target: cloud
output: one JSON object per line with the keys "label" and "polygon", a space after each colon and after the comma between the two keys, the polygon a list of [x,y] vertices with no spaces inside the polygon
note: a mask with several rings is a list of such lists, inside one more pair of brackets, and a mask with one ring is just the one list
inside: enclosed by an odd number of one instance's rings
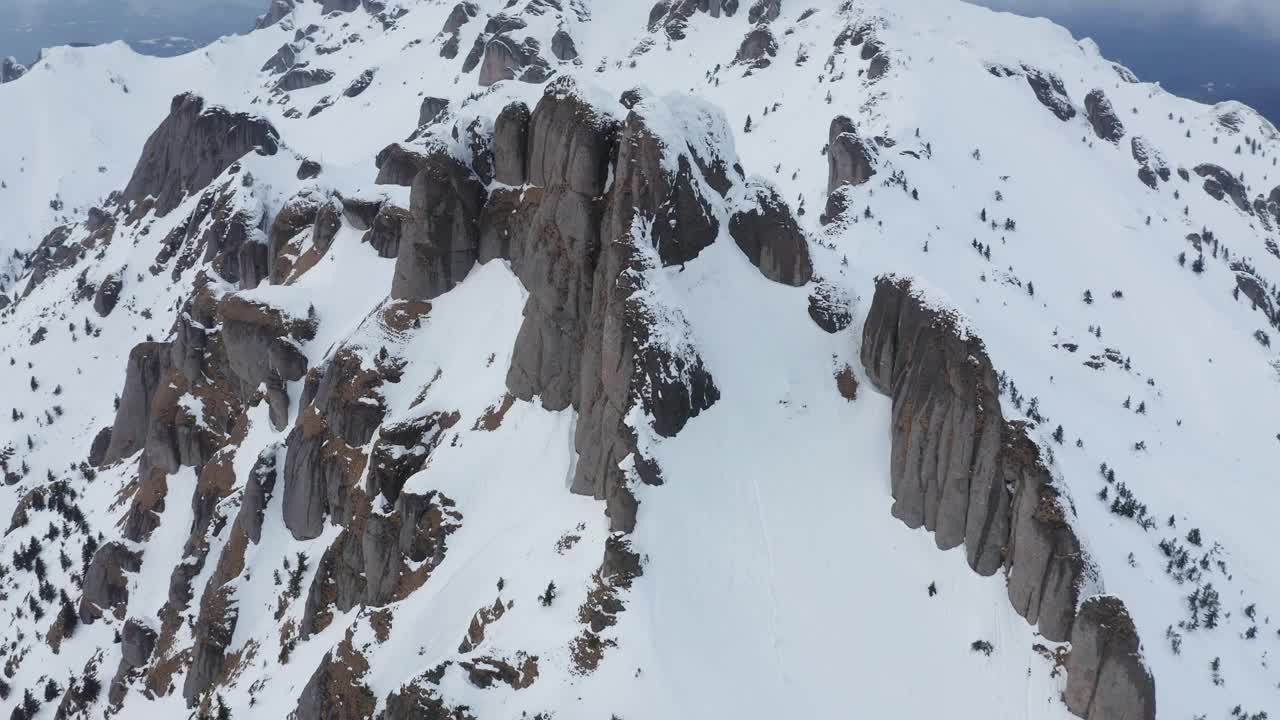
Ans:
{"label": "cloud", "polygon": [[1085,15],[1095,18],[1114,18],[1127,20],[1174,21],[1190,20],[1255,32],[1280,31],[1280,1],[1274,0],[1006,0],[971,0],[980,4],[1025,15],[1039,15],[1075,17]]}

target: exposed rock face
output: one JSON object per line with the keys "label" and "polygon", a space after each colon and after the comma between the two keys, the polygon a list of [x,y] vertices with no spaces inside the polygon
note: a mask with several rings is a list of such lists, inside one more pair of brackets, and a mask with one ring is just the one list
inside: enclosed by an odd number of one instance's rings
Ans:
{"label": "exposed rock face", "polygon": [[1134,136],[1131,141],[1131,151],[1134,158],[1139,164],[1138,178],[1151,189],[1157,189],[1160,181],[1167,182],[1171,176],[1170,170],[1158,150],[1147,141],[1145,137],[1139,136]]}
{"label": "exposed rock face", "polygon": [[845,187],[865,184],[875,175],[874,146],[866,143],[859,137],[852,120],[844,116],[838,116],[831,122],[827,152],[829,168],[827,203],[820,219],[823,225],[838,221],[844,214],[848,201],[847,193],[840,191]]}
{"label": "exposed rock face", "polygon": [[394,143],[383,149],[375,158],[375,163],[379,171],[376,182],[380,184],[392,184],[411,187],[415,178],[426,163],[426,156],[408,149],[398,143]]}
{"label": "exposed rock face", "polygon": [[378,701],[360,679],[369,669],[368,662],[347,638],[335,650],[327,653],[303,689],[294,716],[297,720],[362,720],[371,716]]}
{"label": "exposed rock face", "polygon": [[852,300],[844,291],[825,281],[820,280],[809,298],[808,312],[812,320],[827,333],[833,334],[844,331],[852,324]]}
{"label": "exposed rock face", "polygon": [[318,177],[322,170],[322,166],[318,162],[308,159],[304,159],[300,164],[296,176],[300,180],[315,179],[313,178]]}
{"label": "exposed rock face", "polygon": [[1154,680],[1142,659],[1140,643],[1132,620],[1121,601],[1113,596],[1090,597],[1084,602],[1076,619],[1072,637],[1072,649],[1067,667],[1068,681],[1064,697],[1069,710],[1080,717],[1099,719],[1122,718],[1136,720],[1154,720],[1156,713]]}
{"label": "exposed rock face", "polygon": [[110,687],[109,700],[113,706],[119,706],[125,699],[127,692],[127,683],[136,670],[144,667],[150,659],[157,641],[157,632],[135,618],[131,618],[125,622],[120,635],[122,655]]}
{"label": "exposed rock face", "polygon": [[286,525],[297,539],[310,539],[321,535],[326,517],[337,523],[347,523],[353,510],[350,490],[363,471],[367,458],[357,449],[370,441],[385,412],[379,391],[383,379],[376,370],[364,368],[358,354],[342,348],[331,358],[319,380],[313,401],[303,410],[287,441],[288,453],[284,469],[283,513]]}
{"label": "exposed rock face", "polygon": [[1022,66],[1025,76],[1037,99],[1057,117],[1064,122],[1076,117],[1076,110],[1067,94],[1065,87],[1060,77],[1055,74],[1027,66]]}
{"label": "exposed rock face", "polygon": [[552,37],[552,53],[559,60],[563,62],[571,62],[577,59],[579,55],[573,37],[563,29],[559,29]]}
{"label": "exposed rock face", "polygon": [[831,122],[828,149],[829,176],[827,189],[829,194],[834,192],[844,185],[860,185],[866,183],[875,173],[871,151],[858,135],[852,120],[844,116],[838,116]]}
{"label": "exposed rock face", "polygon": [[285,72],[297,64],[298,53],[301,48],[296,43],[284,43],[264,64],[260,70],[273,74],[280,74]]}
{"label": "exposed rock face", "polygon": [[271,0],[268,10],[264,15],[258,17],[256,24],[257,29],[269,27],[277,23],[292,12],[295,6],[296,0]]}
{"label": "exposed rock face", "polygon": [[95,553],[86,571],[83,586],[83,592],[79,607],[80,621],[89,624],[102,617],[104,612],[111,611],[118,619],[122,619],[128,602],[128,580],[124,573],[137,572],[141,567],[141,556],[129,550],[121,543],[112,542],[103,545]]}
{"label": "exposed rock face", "polygon": [[412,226],[412,217],[410,212],[386,203],[378,212],[370,229],[364,234],[363,241],[369,243],[378,253],[381,258],[398,258],[402,239]]}
{"label": "exposed rock face", "polygon": [[222,338],[229,370],[236,383],[233,389],[240,398],[247,400],[264,384],[271,385],[274,378],[292,381],[301,379],[307,370],[307,362],[298,345],[314,332],[306,320],[293,319],[274,308],[244,299],[237,295],[228,295],[217,305],[217,317],[222,327]]}
{"label": "exposed rock face", "polygon": [[421,103],[418,122],[420,127],[430,125],[438,121],[449,111],[449,100],[433,97],[425,97]]}
{"label": "exposed rock face", "polygon": [[399,244],[391,295],[395,299],[431,299],[446,292],[462,281],[476,261],[479,241],[479,218],[485,195],[484,187],[468,166],[440,152],[429,157],[413,181],[410,212],[413,219],[412,230]]}
{"label": "exposed rock face", "polygon": [[333,71],[322,68],[295,68],[287,72],[276,82],[275,89],[281,92],[290,92],[317,86],[331,81],[334,76]]}
{"label": "exposed rock face", "polygon": [[25,75],[28,71],[27,67],[18,62],[15,57],[10,56],[0,59],[0,84],[11,82]]}
{"label": "exposed rock face", "polygon": [[126,370],[126,380],[110,437],[110,442],[102,463],[112,463],[131,455],[143,447],[145,443],[152,403],[164,377],[169,368],[169,345],[165,343],[148,342],[137,345],[131,352]]}
{"label": "exposed rock face", "polygon": [[755,0],[748,13],[748,21],[753,24],[764,22],[769,23],[777,19],[781,12],[782,0]]}
{"label": "exposed rock face", "polygon": [[519,17],[500,13],[489,18],[483,31],[477,38],[463,65],[463,72],[468,73],[480,66],[479,86],[486,87],[500,81],[516,79],[531,83],[542,83],[554,72],[547,60],[541,56],[542,46],[536,38],[529,36],[518,42],[512,34],[527,27],[527,23]]}
{"label": "exposed rock face", "polygon": [[[1050,641],[1078,641],[1074,633],[1097,625],[1096,619],[1077,617],[1076,609],[1087,564],[1063,501],[1024,424],[1007,421],[1001,416],[996,378],[982,342],[968,333],[951,311],[929,305],[917,295],[908,279],[880,277],[864,331],[862,361],[873,386],[893,397],[891,480],[894,499],[893,514],[909,526],[930,528],[942,550],[964,543],[971,568],[988,575],[1003,566],[1007,575],[1010,603]],[[1104,679],[1090,680],[1087,669],[1068,685],[1115,688],[1115,700],[1107,700],[1109,708],[1140,708],[1151,688],[1133,681],[1133,667],[1145,671],[1135,654],[1134,664],[1110,667]],[[1081,667],[1100,667],[1103,650],[1092,650],[1085,630]],[[1086,717],[1146,717],[1142,715],[1094,715],[1092,709]],[[1090,708],[1068,701],[1074,713]]]}
{"label": "exposed rock face", "polygon": [[108,316],[116,306],[123,288],[122,275],[115,273],[104,279],[99,285],[94,297],[94,309],[97,314],[103,317]]}
{"label": "exposed rock face", "polygon": [[454,6],[437,37],[443,40],[440,53],[445,59],[455,59],[458,53],[460,42],[460,30],[465,24],[478,15],[479,9],[475,2],[463,1]]}
{"label": "exposed rock face", "polygon": [[206,107],[203,99],[191,94],[183,94],[172,99],[170,114],[148,138],[137,166],[122,196],[128,202],[140,202],[149,197],[155,197],[155,211],[162,216],[175,208],[183,199],[203,189],[237,160],[252,151],[270,155],[277,151],[279,136],[268,121],[242,113],[233,113],[221,107]]}
{"label": "exposed rock face", "polygon": [[773,281],[795,286],[806,285],[812,278],[813,270],[806,237],[798,225],[785,201],[770,187],[759,185],[754,192],[755,207],[735,214],[730,220],[729,231],[737,244],[763,275]]}
{"label": "exposed rock face", "polygon": [[753,68],[761,69],[769,66],[772,58],[776,56],[778,48],[772,33],[767,26],[758,26],[748,32],[741,43],[735,57],[735,63],[749,66]]}
{"label": "exposed rock face", "polygon": [[1095,133],[1099,138],[1109,142],[1118,142],[1125,134],[1125,127],[1115,112],[1110,101],[1101,89],[1095,89],[1088,94],[1085,99],[1085,106],[1088,119]]}
{"label": "exposed rock face", "polygon": [[[700,166],[689,150],[667,147],[646,125],[643,113],[661,111],[638,100],[621,129],[582,100],[570,82],[551,86],[530,116],[527,149],[527,191],[495,191],[482,220],[480,261],[506,257],[530,293],[507,381],[509,391],[519,399],[539,398],[548,409],[578,408],[580,416],[575,443],[581,455],[572,490],[604,499],[614,528],[628,530],[633,526],[636,506],[618,463],[635,452],[637,471],[645,482],[657,482],[657,470],[636,453],[634,433],[622,422],[628,408],[644,402],[659,435],[675,434],[691,418],[714,403],[719,394],[696,353],[681,353],[649,342],[648,325],[654,319],[632,300],[645,262],[639,243],[651,243],[663,264],[687,262],[714,239],[719,227],[701,195]],[[495,145],[496,163],[502,167],[519,167],[521,152],[516,142],[500,142]],[[606,190],[613,148],[617,148],[612,192],[599,201]],[[644,238],[636,235],[637,219],[651,229]]]}
{"label": "exposed rock face", "polygon": [[372,83],[377,72],[372,68],[364,71],[344,89],[343,94],[345,97],[352,98],[356,97],[363,93]]}
{"label": "exposed rock face", "polygon": [[1206,193],[1218,200],[1229,198],[1241,211],[1252,214],[1254,210],[1248,200],[1246,188],[1241,180],[1220,166],[1208,163],[1199,165],[1194,168],[1195,173],[1205,179],[1204,188]]}
{"label": "exposed rock face", "polygon": [[650,32],[663,31],[670,40],[680,40],[685,37],[689,19],[697,12],[708,13],[711,17],[732,16],[738,11],[738,0],[661,0],[651,9],[648,25]]}
{"label": "exposed rock face", "polygon": [[524,103],[517,102],[506,106],[495,120],[494,137],[495,180],[499,183],[512,186],[522,186],[527,181],[527,159],[526,154],[531,116],[529,109]]}

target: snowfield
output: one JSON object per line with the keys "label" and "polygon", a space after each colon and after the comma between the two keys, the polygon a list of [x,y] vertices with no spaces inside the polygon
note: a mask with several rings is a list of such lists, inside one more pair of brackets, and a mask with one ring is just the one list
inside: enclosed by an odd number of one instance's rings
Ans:
{"label": "snowfield", "polygon": [[[7,485],[0,492],[0,718],[91,717],[312,717],[298,700],[330,656],[361,691],[327,695],[329,718],[1002,718],[1068,718],[1060,644],[1046,640],[1010,606],[1005,574],[975,575],[960,549],[938,551],[933,535],[890,516],[891,400],[874,390],[858,358],[877,276],[911,277],[922,300],[983,342],[999,376],[1004,417],[1029,420],[1093,572],[1083,595],[1114,593],[1133,616],[1161,718],[1263,719],[1280,711],[1280,570],[1274,557],[1280,439],[1280,132],[1246,106],[1195,104],[1135,78],[1059,26],[948,0],[781,0],[764,66],[735,61],[752,13],[692,13],[680,35],[650,27],[650,4],[609,0],[476,0],[453,59],[441,55],[452,1],[365,2],[349,12],[304,0],[281,22],[176,58],[141,57],[122,44],[50,51],[25,77],[0,87],[0,451]],[[201,204],[201,187],[164,217],[108,201],[127,186],[146,142],[180,92],[270,121],[280,136],[275,155],[249,154],[215,178],[264,244],[286,203],[303,191],[412,209],[417,189],[380,182],[375,157],[392,143],[472,161],[471,133],[488,138],[509,103],[539,104],[546,83],[504,80],[485,87],[463,63],[487,19],[504,13],[525,23],[508,34],[539,41],[550,79],[569,76],[601,117],[625,121],[624,92],[641,88],[651,132],[668,145],[662,168],[676,175],[680,145],[737,171],[724,198],[698,179],[719,233],[693,260],[667,266],[643,247],[637,298],[655,315],[652,343],[705,364],[719,396],[671,437],[658,437],[638,404],[625,419],[662,484],[632,483],[639,510],[626,540],[644,572],[620,590],[596,666],[585,669],[576,645],[599,593],[606,546],[622,539],[598,499],[573,493],[579,411],[514,398],[507,385],[531,294],[513,261],[491,258],[423,307],[390,296],[397,262],[373,248],[350,217],[326,240],[309,224],[284,248],[298,275],[245,290],[200,258],[185,267],[165,243]],[[327,522],[318,538],[299,539],[284,517],[286,445],[304,427],[320,371],[344,352],[395,375],[364,400],[382,412],[371,440],[353,447],[361,487],[369,456],[396,427],[431,422],[433,436],[405,452],[429,456],[399,492],[431,498],[432,558],[407,562],[394,600],[339,610],[308,636],[327,552],[355,529]],[[144,341],[174,341],[197,314],[199,292],[314,321],[310,335],[284,338],[318,375],[286,379],[286,427],[272,421],[267,389],[226,427],[205,428],[228,442],[202,465],[230,464],[214,498],[200,470],[185,464],[151,484],[138,454],[94,468],[87,461],[97,433],[115,423],[132,349]],[[803,229],[815,280],[796,287],[766,279],[729,234],[731,213],[756,183],[777,190]],[[77,617],[91,557],[113,542],[139,555],[121,610],[53,633],[68,608]],[[824,225],[831,123],[838,114],[852,119],[876,169],[869,182],[847,188],[844,219]],[[237,620],[226,636],[227,666],[193,703],[183,696],[210,587],[222,581]],[[118,213],[113,238],[58,259],[42,281],[31,277],[55,248],[41,241],[64,225],[68,246],[91,238],[90,207]],[[109,700],[127,618],[162,638]],[[291,41],[302,68],[332,70],[328,82],[284,92],[264,63]],[[391,715],[387,696],[435,672],[432,691],[454,714]],[[851,300],[852,323],[830,334],[808,317],[818,277]],[[283,474],[265,497],[256,542],[237,535],[263,457]],[[1085,96],[1104,91],[1126,135],[1110,143],[1091,128]],[[191,422],[209,424],[225,398],[166,384]],[[1036,73],[1057,75],[1074,116],[1062,121],[1027,82]],[[1206,193],[1204,164],[1218,165],[1242,186],[1246,206]],[[888,63],[879,77],[841,31],[866,27]],[[401,520],[392,500],[360,492],[359,524]],[[1140,136],[1169,172],[1145,184],[1131,142]],[[122,279],[118,304],[104,317],[83,288]],[[412,141],[424,97],[449,101],[443,119]],[[464,666],[492,660],[517,670],[486,685]],[[573,37],[576,60],[550,52],[557,31]],[[857,381],[856,400],[843,397],[836,378],[847,367]],[[485,192],[542,193],[532,182],[512,189],[493,179]],[[477,642],[458,644],[494,604]],[[101,687],[70,711],[90,675]],[[319,176],[299,179],[303,159],[321,164]],[[129,538],[139,517],[152,525],[141,542]],[[236,546],[243,565],[220,577]],[[343,94],[369,69],[367,89]]]}

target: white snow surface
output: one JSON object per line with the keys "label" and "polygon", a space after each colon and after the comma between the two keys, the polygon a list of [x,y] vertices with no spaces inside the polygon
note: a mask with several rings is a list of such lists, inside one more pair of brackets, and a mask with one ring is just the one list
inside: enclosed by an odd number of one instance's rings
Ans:
{"label": "white snow surface", "polygon": [[[873,391],[858,363],[862,323],[879,274],[910,276],[928,302],[951,308],[1015,389],[1000,398],[1007,416],[1040,416],[1035,431],[1075,509],[1074,523],[1098,571],[1098,589],[1124,598],[1140,633],[1163,719],[1280,713],[1280,676],[1269,655],[1280,647],[1280,584],[1273,513],[1280,504],[1280,366],[1273,323],[1233,288],[1243,262],[1275,293],[1280,270],[1277,225],[1206,194],[1194,167],[1212,162],[1245,179],[1250,200],[1280,185],[1280,138],[1270,124],[1242,105],[1205,106],[1123,77],[1095,46],[1054,25],[949,0],[784,0],[772,66],[748,72],[731,62],[748,27],[746,5],[733,17],[693,16],[683,41],[647,31],[648,3],[572,0],[562,14],[528,15],[526,33],[547,40],[561,22],[577,40],[578,62],[550,62],[606,114],[622,118],[621,92],[643,86],[661,137],[689,142],[767,180],[802,216],[817,273],[856,300],[853,326],[829,336],[807,318],[809,292],[766,281],[733,243],[723,207],[718,241],[685,267],[649,269],[647,291],[683,319],[679,340],[697,348],[722,398],[653,451],[666,483],[636,488],[641,504],[632,546],[644,560],[599,669],[578,675],[568,652],[609,531],[601,502],[571,494],[576,414],[517,401],[494,433],[471,428],[500,401],[527,291],[501,260],[478,267],[390,350],[408,361],[403,382],[383,390],[389,422],[438,411],[462,415],[406,490],[447,494],[465,518],[425,586],[394,606],[390,638],[374,638],[366,609],[343,614],[279,663],[282,625],[300,620],[306,593],[274,618],[281,591],[272,574],[304,552],[314,566],[340,529],[297,542],[283,525],[279,485],[234,591],[241,614],[229,652],[245,651],[241,671],[216,691],[237,718],[287,718],[316,665],[350,632],[370,663],[363,680],[378,700],[444,661],[537,655],[541,674],[528,689],[474,687],[455,663],[438,687],[444,699],[480,718],[842,718],[847,717],[1066,718],[1063,675],[1035,646],[1055,649],[1010,608],[1002,573],[988,579],[889,516],[889,400]],[[23,78],[0,88],[0,291],[13,298],[26,288],[22,257],[59,223],[82,223],[87,210],[126,185],[145,141],[180,91],[270,119],[282,136],[279,154],[242,160],[257,185],[244,195],[270,216],[303,187],[408,204],[406,189],[375,185],[374,155],[413,132],[422,96],[448,97],[461,129],[518,99],[535,106],[542,86],[509,81],[483,89],[461,63],[487,16],[532,4],[477,0],[481,14],[462,28],[459,58],[440,58],[438,32],[453,2],[399,0],[406,13],[388,29],[364,10],[321,17],[319,4],[303,2],[285,22],[175,58],[141,57],[122,44],[50,52]],[[51,277],[0,315],[0,449],[14,448],[0,510],[6,522],[29,490],[65,478],[97,543],[119,539],[136,461],[87,474],[78,469],[98,429],[111,424],[130,348],[147,338],[165,339],[197,273],[149,273],[165,234],[195,206],[195,196],[164,218],[119,230],[107,250]],[[119,654],[114,617],[81,627],[55,650],[45,637],[60,602],[40,600],[35,574],[16,568],[10,556],[36,538],[50,583],[77,603],[85,537],[46,509],[0,539],[0,606],[6,686],[0,714],[97,664],[103,691],[90,716],[103,718]],[[375,318],[389,291],[392,266],[345,228],[319,263],[296,283],[245,293],[301,317],[314,307],[320,332],[302,348],[314,367],[344,343],[372,356],[388,340]],[[165,506],[130,585],[129,614],[155,627],[191,525],[193,471],[170,476]],[[826,196],[828,125],[838,113],[852,117],[863,138],[886,137],[872,182],[853,189],[852,221],[823,229],[817,221]],[[301,58],[337,74],[330,83],[278,97],[261,65],[301,27],[319,26]],[[1217,628],[1180,629],[1195,584],[1166,573],[1165,538],[1187,547],[1222,600]],[[987,66],[1032,67],[1061,76],[1078,115],[1063,123],[1038,102],[1023,77],[993,77]],[[218,511],[232,518],[254,457],[285,438],[256,407],[235,459],[236,487]],[[118,718],[186,717],[180,668],[160,695],[132,685]],[[856,47],[832,54],[836,34],[868,21],[891,60],[888,75],[870,84]],[[1084,115],[1084,95],[1104,89],[1128,131],[1118,146],[1096,138]],[[90,283],[122,271],[120,306],[106,319],[74,296],[80,271]],[[1140,182],[1128,142],[1137,135],[1159,150],[1174,175],[1154,191]],[[1102,463],[1150,510],[1151,529],[1109,511]],[[515,603],[473,653],[457,652],[473,613],[498,599]],[[833,375],[848,364],[862,383],[855,403],[837,394]],[[354,99],[340,92],[367,68],[378,69],[371,87]],[[227,538],[214,538],[188,618]],[[1199,274],[1188,234],[1212,230]],[[301,157],[324,165],[319,179],[295,179]],[[561,590],[551,608],[536,601],[549,580]],[[312,118],[306,114],[326,94],[338,101]],[[989,657],[969,648],[978,639],[995,645]],[[192,643],[185,626],[174,649]]]}

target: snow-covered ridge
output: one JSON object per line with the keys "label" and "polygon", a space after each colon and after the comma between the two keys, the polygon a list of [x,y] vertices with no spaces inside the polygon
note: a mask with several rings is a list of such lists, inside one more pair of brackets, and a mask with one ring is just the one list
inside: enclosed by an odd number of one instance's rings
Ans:
{"label": "snow-covered ridge", "polygon": [[[1010,575],[977,576],[950,546],[985,552],[993,570],[1003,548],[906,529],[895,436],[901,405],[867,389],[868,316],[877,314],[875,277],[893,271],[918,302],[990,358],[984,408],[1019,426],[1090,564],[1066,622],[1124,629],[1125,653],[1151,672],[1160,713],[1258,718],[1276,705],[1268,599],[1278,593],[1265,530],[1275,458],[1280,200],[1275,129],[1245,107],[1195,105],[1138,80],[1060,28],[947,0],[632,3],[276,2],[260,30],[169,61],[142,58],[119,46],[59,51],[0,89],[0,103],[33,109],[1,120],[0,194],[5,216],[0,394],[13,404],[0,436],[7,479],[2,615],[10,625],[0,712],[33,701],[90,717],[230,710],[235,717],[314,717],[326,706],[348,717],[535,717],[833,716],[847,710],[904,716],[1111,717],[1116,705],[1082,703],[1089,659],[1106,657],[1109,638],[1054,630],[1032,626],[1017,542]],[[165,119],[186,92],[279,140],[273,155],[207,138],[142,166],[170,170],[128,198],[148,136],[168,125],[174,148],[194,135]]]}

